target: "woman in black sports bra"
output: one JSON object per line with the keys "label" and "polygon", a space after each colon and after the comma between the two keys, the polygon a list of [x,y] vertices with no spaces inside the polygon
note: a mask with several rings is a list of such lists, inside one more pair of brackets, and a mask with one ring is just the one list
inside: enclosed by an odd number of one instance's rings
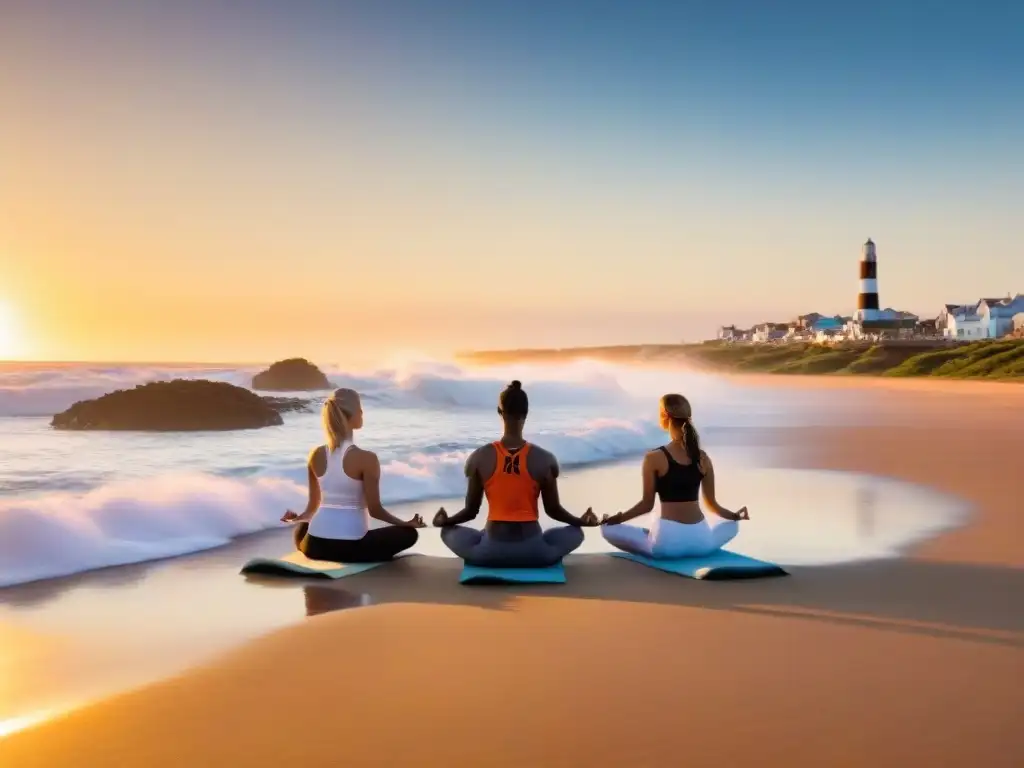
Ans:
{"label": "woman in black sports bra", "polygon": [[[629,510],[602,519],[602,535],[613,546],[628,552],[660,559],[666,559],[707,555],[723,546],[738,534],[738,521],[750,519],[745,506],[735,513],[719,505],[715,496],[714,468],[708,455],[700,449],[698,434],[692,423],[692,410],[686,398],[678,394],[662,396],[660,404],[660,424],[672,437],[669,444],[646,454],[643,463],[643,498]],[[661,500],[661,513],[650,529],[623,524],[654,509],[655,495]],[[706,507],[724,520],[713,526],[707,522],[698,501],[701,489]]]}

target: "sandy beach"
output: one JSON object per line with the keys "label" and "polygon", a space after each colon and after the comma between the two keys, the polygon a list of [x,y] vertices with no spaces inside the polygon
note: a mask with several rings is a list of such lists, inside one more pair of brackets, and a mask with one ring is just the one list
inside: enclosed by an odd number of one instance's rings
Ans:
{"label": "sandy beach", "polygon": [[460,588],[457,561],[423,557],[351,578],[352,589],[374,595],[374,605],[354,610],[317,610],[318,589],[306,591],[309,619],[260,638],[176,677],[102,701],[0,740],[0,764],[14,766],[340,765],[539,766],[611,765],[1014,766],[1024,764],[1024,689],[1024,534],[1020,502],[1024,488],[1024,388],[967,383],[854,383],[771,377],[756,386],[858,387],[864,427],[819,426],[774,430],[760,437],[780,465],[852,470],[915,482],[969,500],[974,507],[969,524],[923,542],[897,559],[794,569],[788,579],[701,584],[598,555],[575,555],[567,561],[568,584],[534,589]]}

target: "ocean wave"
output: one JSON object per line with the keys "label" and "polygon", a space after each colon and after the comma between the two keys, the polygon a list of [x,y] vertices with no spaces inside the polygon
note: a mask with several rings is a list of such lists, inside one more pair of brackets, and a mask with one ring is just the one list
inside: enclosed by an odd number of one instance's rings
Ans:
{"label": "ocean wave", "polygon": [[[236,368],[60,365],[27,365],[0,367],[0,417],[32,417],[51,416],[66,409],[78,401],[96,398],[113,391],[176,378],[216,380],[248,388],[259,367],[240,367]],[[494,373],[475,373],[454,364],[420,360],[392,368],[362,373],[325,365],[324,371],[336,386],[357,389],[367,403],[396,408],[490,408],[496,406],[497,396],[508,380],[495,377]],[[603,404],[622,396],[624,392],[613,375],[576,368],[579,375],[565,379],[565,372],[575,370],[570,366],[562,370],[536,370],[537,378],[526,382],[531,400],[537,406]]]}
{"label": "ocean wave", "polygon": [[20,501],[0,503],[0,587],[101,568],[181,555],[221,546],[236,537],[271,527],[286,507],[302,503],[302,486],[286,479],[263,478],[250,482],[205,476],[165,476],[142,481],[124,482],[98,488],[82,496],[56,495]]}
{"label": "ocean wave", "polygon": [[[302,457],[321,437],[318,419],[308,413],[287,416],[284,427],[246,433],[169,435],[56,433],[30,420],[7,419],[0,422],[0,452],[15,457],[0,474],[0,586],[65,575],[92,569],[179,555],[219,546],[236,537],[276,526],[284,508],[303,504],[306,480]],[[808,393],[742,389],[728,381],[686,371],[654,371],[583,361],[562,365],[527,365],[477,370],[438,361],[404,361],[391,367],[361,372],[326,366],[322,368],[336,384],[361,391],[367,415],[364,444],[378,450],[383,466],[381,496],[387,504],[464,495],[464,462],[471,448],[490,438],[499,425],[495,408],[499,391],[514,377],[523,381],[530,397],[532,415],[527,425],[527,438],[554,452],[564,468],[637,456],[664,440],[655,420],[658,394],[681,390],[693,400],[697,424],[710,443],[733,427],[788,425],[842,416],[840,410]],[[150,381],[173,378],[210,378],[246,386],[257,367],[104,366],[100,365],[22,366],[0,365],[0,416],[48,416],[83,398]]]}
{"label": "ocean wave", "polygon": [[[301,507],[305,500],[305,467],[298,465],[274,475],[238,478],[198,474],[168,475],[109,484],[82,494],[51,494],[35,498],[0,501],[0,587],[105,567],[182,555],[220,546],[237,537],[278,526],[284,509]],[[568,432],[542,431],[530,436],[539,444],[555,453],[563,467],[579,466],[635,455],[656,444],[661,435],[654,422],[602,420]],[[386,505],[433,498],[461,497],[465,490],[464,464],[470,450],[421,451],[386,461],[382,467],[381,495]]]}

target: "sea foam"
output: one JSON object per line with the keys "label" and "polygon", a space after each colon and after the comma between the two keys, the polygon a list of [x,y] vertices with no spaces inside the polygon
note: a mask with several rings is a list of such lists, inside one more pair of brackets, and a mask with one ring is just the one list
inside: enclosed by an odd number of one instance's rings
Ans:
{"label": "sea foam", "polygon": [[[206,474],[173,474],[110,483],[82,494],[48,494],[33,498],[0,500],[0,587],[88,570],[181,555],[224,545],[239,536],[277,527],[285,508],[302,509],[306,500],[305,468],[298,463],[293,468],[273,475],[244,478],[219,477]],[[461,496],[465,491],[464,465],[470,449],[415,453],[382,463],[381,496],[385,504]],[[654,422],[603,421],[573,431],[537,433],[536,441],[556,453],[564,467],[578,466],[633,455],[656,443],[659,433]]]}
{"label": "sea foam", "polygon": [[[0,468],[0,586],[193,552],[222,545],[236,537],[277,526],[283,510],[304,505],[306,478],[303,455],[322,438],[316,414],[286,414],[284,427],[227,434],[147,435],[139,433],[57,433],[42,420],[17,417],[49,416],[80,399],[143,383],[174,378],[208,378],[247,386],[258,367],[104,366],[95,365],[17,366],[0,366],[0,418],[0,450],[6,464]],[[728,381],[680,370],[658,371],[617,367],[593,361],[477,370],[427,359],[359,373],[325,365],[324,370],[336,385],[356,388],[363,396],[367,425],[359,440],[379,453],[382,463],[381,495],[386,504],[462,496],[465,490],[464,463],[471,449],[498,436],[497,394],[512,377],[523,380],[532,406],[526,437],[554,452],[564,468],[638,456],[665,439],[656,422],[657,395],[683,390],[694,403],[696,420],[708,437],[718,429],[794,422],[797,415],[814,413],[806,393],[740,392]]]}

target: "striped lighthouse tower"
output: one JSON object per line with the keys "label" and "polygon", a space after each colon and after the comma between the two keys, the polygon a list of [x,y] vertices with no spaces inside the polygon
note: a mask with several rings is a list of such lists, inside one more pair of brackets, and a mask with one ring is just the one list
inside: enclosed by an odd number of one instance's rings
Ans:
{"label": "striped lighthouse tower", "polygon": [[869,238],[862,248],[862,255],[860,263],[860,289],[858,301],[857,319],[861,321],[874,321],[880,319],[877,280],[877,266],[875,244]]}

